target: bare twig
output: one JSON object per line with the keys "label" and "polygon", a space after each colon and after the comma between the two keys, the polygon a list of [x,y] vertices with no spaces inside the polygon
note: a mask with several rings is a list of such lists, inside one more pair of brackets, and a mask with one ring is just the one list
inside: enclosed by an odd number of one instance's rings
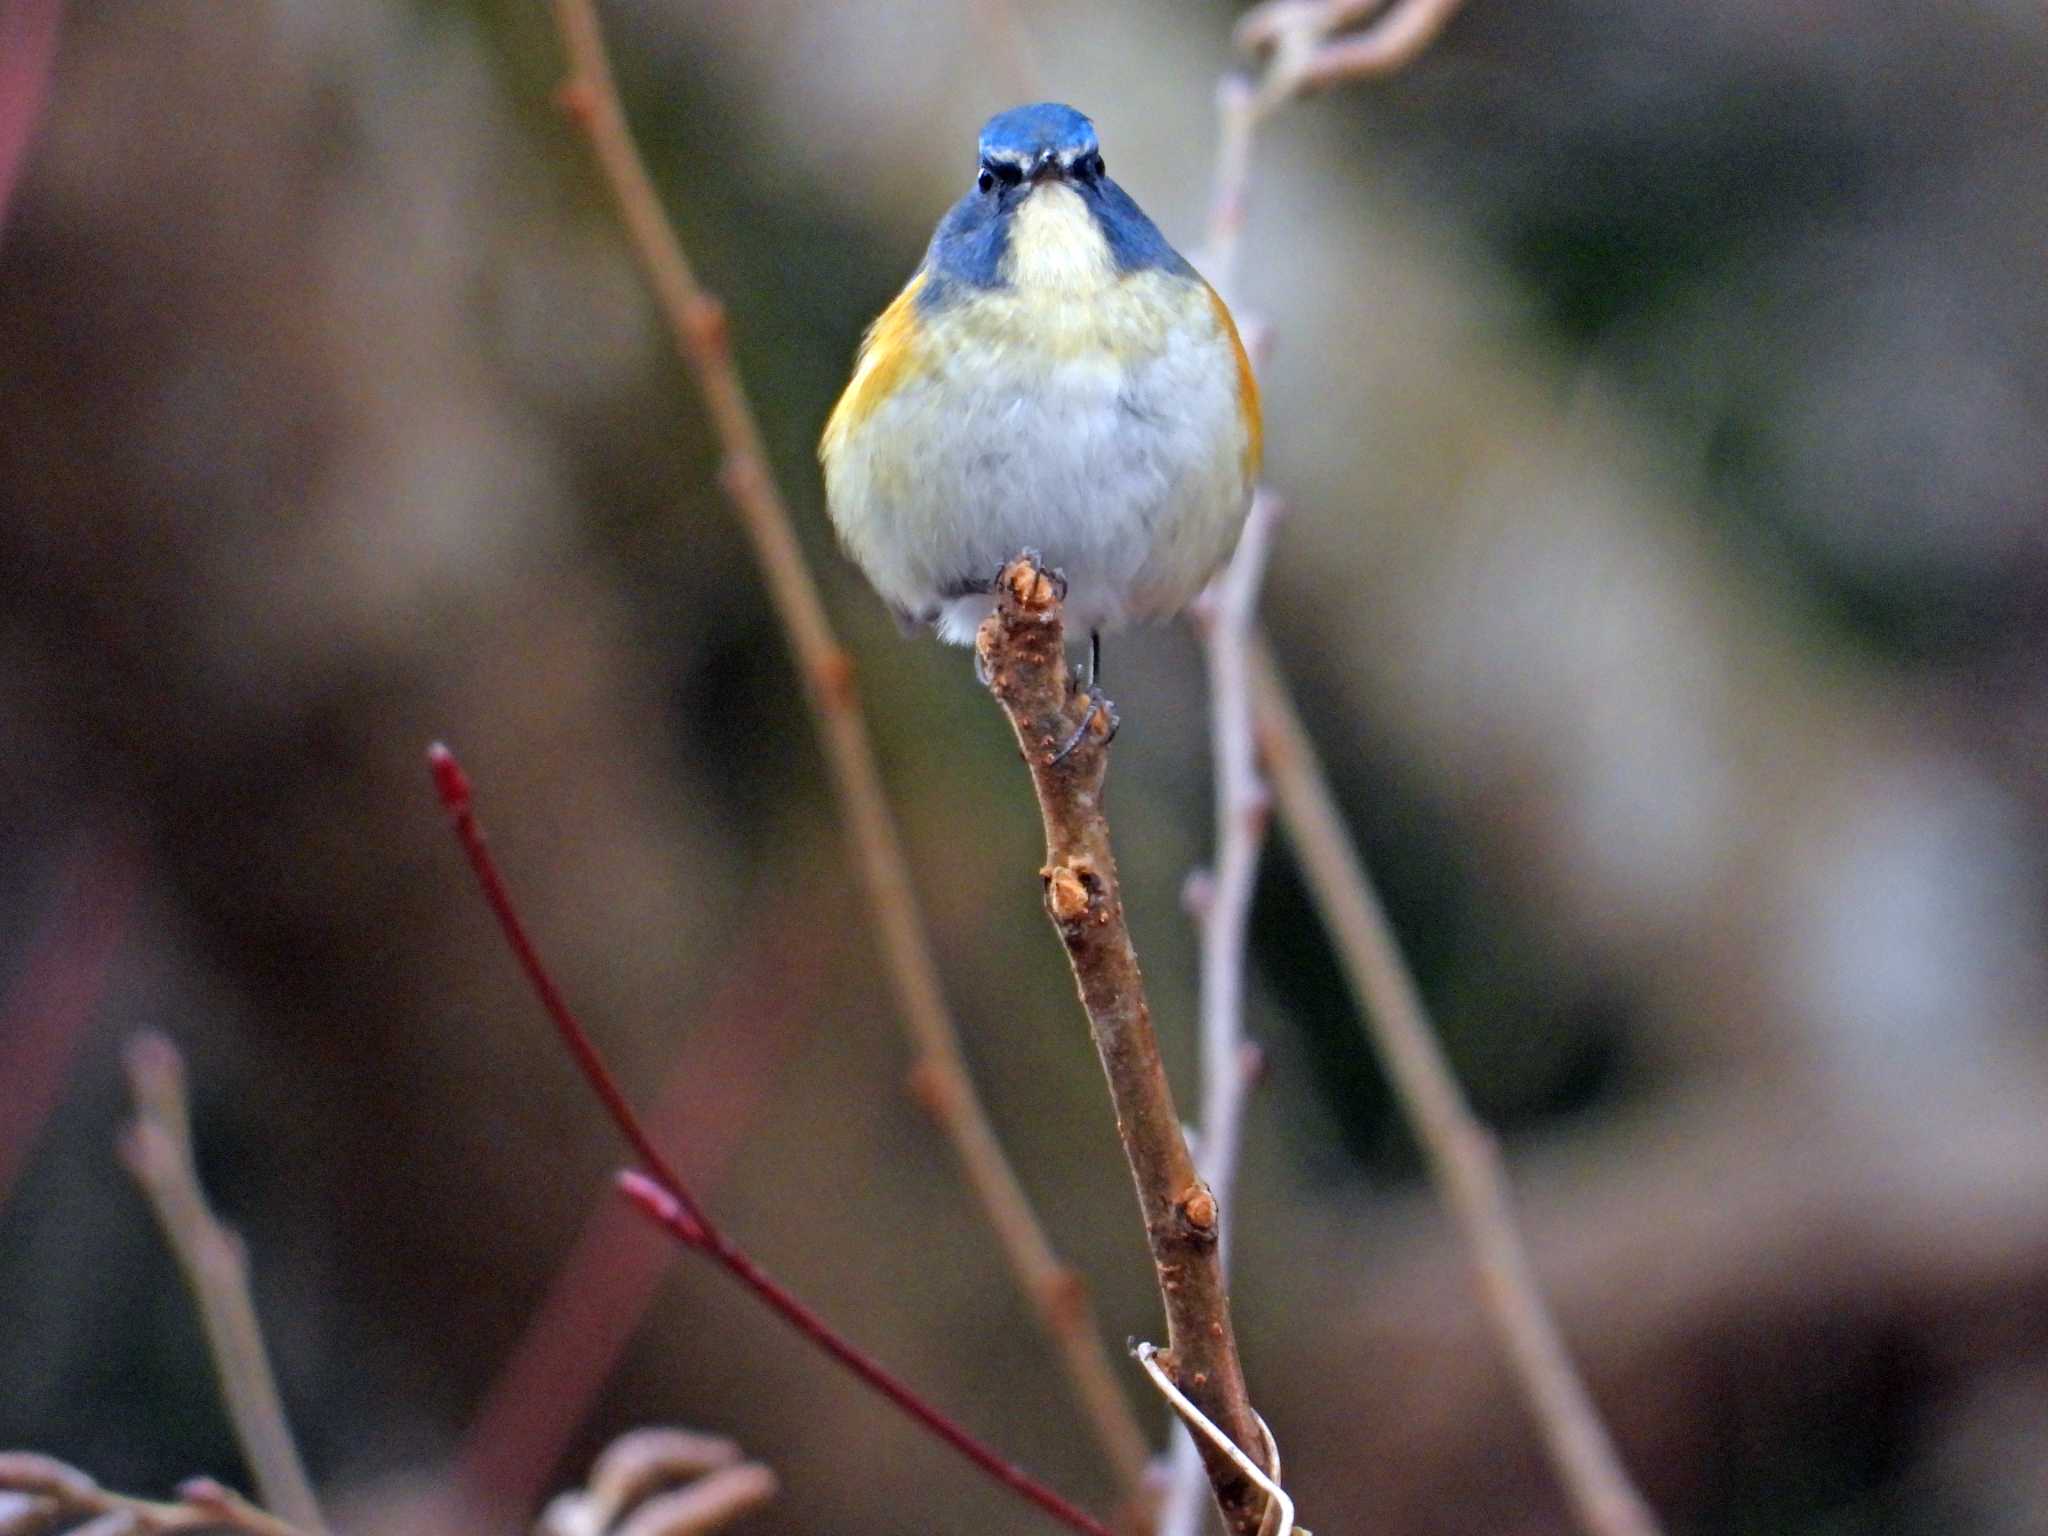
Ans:
{"label": "bare twig", "polygon": [[1055,1254],[976,1094],[941,987],[897,826],[887,804],[859,701],[851,658],[835,637],[768,462],[759,428],[731,351],[724,308],[698,281],[630,134],[591,0],[554,0],[553,10],[570,68],[557,100],[588,140],[677,348],[693,372],[725,457],[720,480],[752,542],[769,594],[791,644],[826,756],[901,1014],[918,1056],[911,1080],[948,1137],[1020,1285],[1063,1364],[1105,1454],[1128,1495],[1143,1482],[1146,1440],[1116,1375],[1079,1276]]}
{"label": "bare twig", "polygon": [[61,0],[8,0],[0,5],[0,227],[4,222],[54,65],[62,11]]}
{"label": "bare twig", "polygon": [[[997,580],[997,608],[980,630],[977,648],[992,691],[1008,716],[1030,770],[1046,832],[1045,897],[1048,911],[1067,951],[1114,1102],[1117,1129],[1134,1179],[1168,1323],[1171,1373],[1184,1391],[1249,1454],[1257,1456],[1262,1439],[1244,1387],[1218,1249],[1220,1214],[1215,1196],[1196,1174],[1168,1085],[1121,902],[1102,796],[1111,721],[1090,696],[1076,689],[1066,664],[1058,581],[1027,555],[1011,563]],[[1257,1531],[1267,1500],[1233,1463],[1212,1449],[1207,1462],[1219,1504],[1233,1530],[1247,1536]]]}
{"label": "bare twig", "polygon": [[[1277,503],[1268,493],[1257,494],[1233,559],[1196,608],[1209,676],[1218,845],[1217,860],[1196,904],[1200,930],[1200,1033],[1203,1088],[1198,1145],[1200,1169],[1220,1203],[1229,1207],[1239,1154],[1243,1108],[1252,1066],[1243,1027],[1248,921],[1271,801],[1257,768],[1246,654]],[[1218,1236],[1219,1258],[1228,1267],[1231,1233],[1226,1225]]]}
{"label": "bare twig", "polygon": [[286,1523],[310,1534],[324,1529],[319,1509],[290,1433],[250,1292],[246,1254],[239,1238],[218,1220],[208,1205],[195,1166],[182,1062],[173,1044],[161,1034],[143,1034],[130,1041],[124,1058],[137,1114],[120,1139],[123,1160],[145,1194],[191,1292],[200,1317],[225,1403],[261,1498]]}
{"label": "bare twig", "polygon": [[1435,1039],[1420,997],[1330,791],[1313,747],[1262,641],[1254,643],[1251,658],[1258,735],[1283,821],[1361,1009],[1368,1033],[1410,1117],[1432,1171],[1466,1243],[1479,1281],[1483,1311],[1514,1371],[1580,1522],[1598,1536],[1655,1536],[1657,1523],[1632,1484],[1547,1308],[1512,1213],[1506,1181],[1495,1141],[1470,1112]]}
{"label": "bare twig", "polygon": [[908,1416],[998,1482],[1067,1526],[1094,1536],[1110,1536],[1109,1529],[982,1443],[878,1362],[830,1327],[821,1316],[770,1276],[712,1223],[675,1169],[654,1144],[593,1040],[570,1008],[526,928],[474,816],[472,786],[452,754],[438,743],[429,753],[436,789],[453,822],[458,838],[508,944],[563,1043],[646,1173],[622,1173],[620,1185],[633,1202],[681,1243],[712,1258],[769,1309]]}
{"label": "bare twig", "polygon": [[210,1478],[191,1478],[179,1486],[176,1502],[146,1500],[104,1489],[88,1475],[53,1458],[28,1452],[0,1452],[0,1523],[0,1536],[65,1529],[102,1536],[182,1536],[186,1533],[232,1531],[248,1536],[307,1536],[301,1531]]}

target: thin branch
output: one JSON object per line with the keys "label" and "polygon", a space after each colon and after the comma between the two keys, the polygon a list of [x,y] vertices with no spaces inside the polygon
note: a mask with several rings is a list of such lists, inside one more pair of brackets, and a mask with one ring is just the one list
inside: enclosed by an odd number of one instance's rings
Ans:
{"label": "thin branch", "polygon": [[222,1393],[241,1448],[262,1499],[287,1524],[310,1534],[325,1526],[288,1426],[250,1292],[246,1253],[238,1237],[218,1220],[208,1205],[195,1165],[182,1061],[171,1041],[159,1034],[143,1034],[130,1041],[124,1058],[137,1116],[121,1135],[122,1158],[144,1193],[185,1278],[200,1317]]}
{"label": "thin branch", "polygon": [[[515,1518],[535,1505],[548,1477],[634,1333],[676,1256],[672,1248],[607,1188],[601,1191],[568,1255],[557,1268],[517,1343],[502,1362],[451,1462],[451,1476],[475,1522],[488,1525]],[[804,1035],[803,1020],[815,1010],[828,958],[836,956],[837,940],[817,941],[824,905],[813,899],[785,905],[756,926],[725,967],[644,1118],[652,1139],[691,1171],[700,1189],[716,1178],[748,1127],[760,1116],[774,1077]],[[759,876],[765,889],[788,871],[772,865]]]}
{"label": "thin branch", "polygon": [[447,747],[436,744],[429,756],[437,792],[508,944],[564,1044],[645,1172],[620,1174],[621,1187],[635,1204],[681,1243],[712,1258],[767,1307],[899,1409],[994,1479],[1065,1525],[1093,1536],[1110,1536],[1109,1529],[968,1433],[870,1356],[832,1329],[815,1311],[772,1278],[713,1224],[675,1169],[654,1144],[593,1041],[566,1001],[524,924],[475,818],[471,783]]}
{"label": "thin branch", "polygon": [[[1202,636],[1209,686],[1216,803],[1217,855],[1213,870],[1191,882],[1190,899],[1199,927],[1201,1108],[1196,1145],[1198,1167],[1223,1209],[1231,1209],[1241,1148],[1244,1105],[1256,1071],[1257,1051],[1245,1038],[1244,1011],[1249,914],[1270,813],[1270,796],[1258,772],[1245,653],[1279,503],[1262,491],[1255,498],[1233,559],[1198,602],[1193,614]],[[1185,1432],[1174,1437],[1157,1536],[1189,1536],[1199,1527],[1207,1479],[1199,1444]],[[1219,1229],[1218,1256],[1228,1274],[1232,1223]]]}
{"label": "thin branch", "polygon": [[[1184,1391],[1249,1454],[1257,1456],[1262,1438],[1245,1390],[1217,1245],[1221,1219],[1216,1197],[1197,1175],[1168,1084],[1123,909],[1102,801],[1111,720],[1089,695],[1077,689],[1066,665],[1059,583],[1027,555],[1011,563],[997,580],[997,606],[976,641],[984,673],[1015,732],[1031,774],[1047,835],[1046,906],[1068,955],[1114,1103],[1117,1130],[1133,1176],[1168,1324],[1171,1373]],[[1234,1532],[1256,1533],[1267,1501],[1230,1461],[1212,1449],[1206,1459],[1218,1502]]]}
{"label": "thin branch", "polygon": [[1019,1284],[1050,1340],[1127,1497],[1141,1486],[1146,1460],[1146,1438],[1118,1379],[1078,1274],[1058,1258],[976,1094],[939,979],[899,832],[887,803],[856,689],[852,659],[834,635],[764,449],[761,434],[731,350],[724,309],[694,273],[630,133],[592,0],[554,0],[553,12],[570,68],[557,100],[588,140],[675,343],[695,377],[725,458],[720,480],[753,546],[772,602],[789,638],[826,757],[903,1021],[918,1057],[911,1080],[949,1138]]}
{"label": "thin branch", "polygon": [[42,1533],[53,1527],[90,1529],[102,1536],[182,1536],[186,1533],[232,1531],[248,1536],[307,1536],[304,1532],[253,1504],[229,1488],[209,1478],[191,1478],[179,1486],[176,1502],[147,1500],[106,1490],[85,1473],[51,1457],[25,1452],[0,1452],[0,1495],[18,1502],[12,1510],[0,1505],[0,1533]]}
{"label": "thin branch", "polygon": [[[1247,933],[1253,892],[1270,810],[1269,795],[1257,769],[1246,653],[1278,503],[1263,491],[1255,497],[1236,554],[1196,609],[1209,676],[1218,844],[1217,862],[1196,906],[1200,928],[1200,1032],[1203,1092],[1198,1144],[1201,1171],[1219,1201],[1227,1206],[1233,1193],[1246,1091],[1252,1076],[1243,1029]],[[1230,1239],[1227,1227],[1219,1233],[1219,1255],[1227,1270]]]}
{"label": "thin branch", "polygon": [[1418,991],[1394,939],[1383,908],[1352,843],[1315,752],[1264,643],[1256,640],[1250,655],[1255,712],[1264,759],[1289,839],[1327,924],[1369,1036],[1409,1115],[1433,1173],[1471,1254],[1486,1318],[1511,1364],[1580,1523],[1597,1536],[1656,1536],[1657,1523],[1627,1474],[1545,1302],[1515,1221],[1497,1144],[1470,1111],[1438,1045]]}

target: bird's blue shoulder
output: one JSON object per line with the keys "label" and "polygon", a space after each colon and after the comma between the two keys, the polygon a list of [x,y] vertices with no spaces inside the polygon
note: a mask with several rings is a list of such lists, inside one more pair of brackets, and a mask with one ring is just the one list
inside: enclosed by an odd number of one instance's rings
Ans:
{"label": "bird's blue shoulder", "polygon": [[1087,200],[1120,272],[1164,270],[1178,276],[1195,277],[1195,271],[1119,184],[1104,175],[1093,183]]}
{"label": "bird's blue shoulder", "polygon": [[971,190],[945,214],[934,233],[923,264],[927,279],[917,296],[919,310],[929,312],[957,299],[963,289],[987,289],[1001,284],[1000,268],[1007,243],[1007,225],[990,199]]}

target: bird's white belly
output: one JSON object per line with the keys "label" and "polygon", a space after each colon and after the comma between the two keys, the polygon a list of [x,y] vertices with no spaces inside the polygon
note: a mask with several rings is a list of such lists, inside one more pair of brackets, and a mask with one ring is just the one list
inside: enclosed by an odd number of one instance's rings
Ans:
{"label": "bird's white belly", "polygon": [[1070,307],[1053,326],[1013,312],[942,311],[930,321],[925,366],[880,404],[827,467],[831,502],[847,546],[888,600],[913,616],[937,618],[943,638],[966,643],[991,604],[969,590],[1028,547],[1068,579],[1067,623],[1074,634],[1178,611],[1230,553],[1247,504],[1246,439],[1235,352],[1200,286],[1146,273],[1114,302],[1088,306],[1078,326]]}

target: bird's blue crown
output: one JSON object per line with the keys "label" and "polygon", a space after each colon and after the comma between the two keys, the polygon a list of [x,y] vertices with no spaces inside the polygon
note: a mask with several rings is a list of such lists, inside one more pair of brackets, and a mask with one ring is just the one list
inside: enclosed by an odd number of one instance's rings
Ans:
{"label": "bird's blue crown", "polygon": [[1094,124],[1084,115],[1067,105],[1047,102],[1016,107],[990,118],[981,131],[978,148],[981,160],[1029,166],[1050,155],[1063,162],[1073,162],[1098,152],[1099,147]]}

